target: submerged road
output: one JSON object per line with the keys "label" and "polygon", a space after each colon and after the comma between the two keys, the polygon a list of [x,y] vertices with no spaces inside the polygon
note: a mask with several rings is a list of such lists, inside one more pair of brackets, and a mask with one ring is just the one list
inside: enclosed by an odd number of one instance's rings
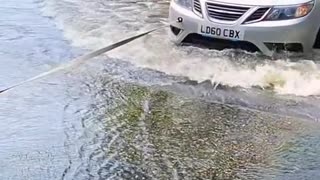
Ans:
{"label": "submerged road", "polygon": [[[62,75],[55,75],[57,76],[36,83],[32,83],[22,87],[1,95],[0,106],[0,179],[59,179],[63,171],[68,164],[68,155],[65,147],[67,140],[65,134],[66,129],[64,121],[64,107],[67,102],[64,82],[66,78]],[[1,67],[0,76],[0,86],[3,88],[48,70],[70,59],[76,52],[71,49],[67,41],[63,40],[61,32],[55,28],[54,22],[47,18],[41,17],[41,12],[36,2],[29,0],[23,2],[13,1],[1,1],[0,46]]]}
{"label": "submerged road", "polygon": [[[261,59],[258,55],[230,50],[220,52],[192,47],[175,47],[166,40],[166,31],[161,31],[104,56],[97,58],[92,62],[67,72],[60,72],[41,80],[33,82],[7,92],[0,97],[0,179],[40,179],[229,179],[317,179],[320,175],[320,157],[319,108],[318,66],[317,61],[285,59],[275,60]],[[138,31],[159,25],[166,19],[168,1],[90,1],[84,0],[60,1],[48,0],[38,1],[28,0],[21,2],[15,1],[1,1],[0,10],[0,85],[1,89],[53,68],[91,50],[101,47]],[[156,44],[155,39],[164,39]]]}

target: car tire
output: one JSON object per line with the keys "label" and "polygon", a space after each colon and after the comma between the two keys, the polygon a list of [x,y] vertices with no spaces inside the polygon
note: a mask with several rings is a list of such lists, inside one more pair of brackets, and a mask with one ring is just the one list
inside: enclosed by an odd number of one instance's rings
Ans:
{"label": "car tire", "polygon": [[320,49],[320,28],[319,30],[316,37],[314,45],[314,48]]}

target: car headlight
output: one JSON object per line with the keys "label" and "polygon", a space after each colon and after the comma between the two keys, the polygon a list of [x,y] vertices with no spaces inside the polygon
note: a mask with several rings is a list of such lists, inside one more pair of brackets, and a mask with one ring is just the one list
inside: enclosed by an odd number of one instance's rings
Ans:
{"label": "car headlight", "polygon": [[192,0],[174,0],[175,2],[181,6],[191,10],[193,9],[192,2]]}
{"label": "car headlight", "polygon": [[303,4],[291,6],[277,6],[273,7],[264,20],[285,20],[303,17],[309,14],[311,11],[314,5],[314,1],[311,1],[311,2]]}

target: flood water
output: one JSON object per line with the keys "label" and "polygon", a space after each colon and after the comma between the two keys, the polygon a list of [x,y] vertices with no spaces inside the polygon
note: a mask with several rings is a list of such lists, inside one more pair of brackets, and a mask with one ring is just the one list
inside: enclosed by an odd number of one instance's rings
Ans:
{"label": "flood water", "polygon": [[[238,179],[320,179],[320,139],[319,124],[320,112],[319,99],[320,89],[319,52],[315,52],[314,59],[290,58],[284,55],[281,59],[267,59],[261,56],[236,50],[215,51],[196,47],[176,47],[168,39],[167,29],[163,29],[91,61],[84,65],[56,73],[37,81],[29,83],[0,95],[0,179],[40,179]],[[76,57],[142,31],[160,26],[166,21],[169,2],[164,0],[151,1],[71,0],[26,0],[22,2],[2,0],[0,7],[0,68],[0,89],[34,76],[70,61]]]}

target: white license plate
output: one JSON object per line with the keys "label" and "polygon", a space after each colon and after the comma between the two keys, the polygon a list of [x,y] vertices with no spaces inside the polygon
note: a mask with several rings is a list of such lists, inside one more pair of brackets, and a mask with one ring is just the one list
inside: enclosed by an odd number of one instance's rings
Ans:
{"label": "white license plate", "polygon": [[199,28],[198,33],[202,34],[201,35],[213,37],[228,39],[237,40],[243,40],[244,36],[244,32],[240,30],[232,29],[233,28],[218,27],[203,25],[199,25]]}

